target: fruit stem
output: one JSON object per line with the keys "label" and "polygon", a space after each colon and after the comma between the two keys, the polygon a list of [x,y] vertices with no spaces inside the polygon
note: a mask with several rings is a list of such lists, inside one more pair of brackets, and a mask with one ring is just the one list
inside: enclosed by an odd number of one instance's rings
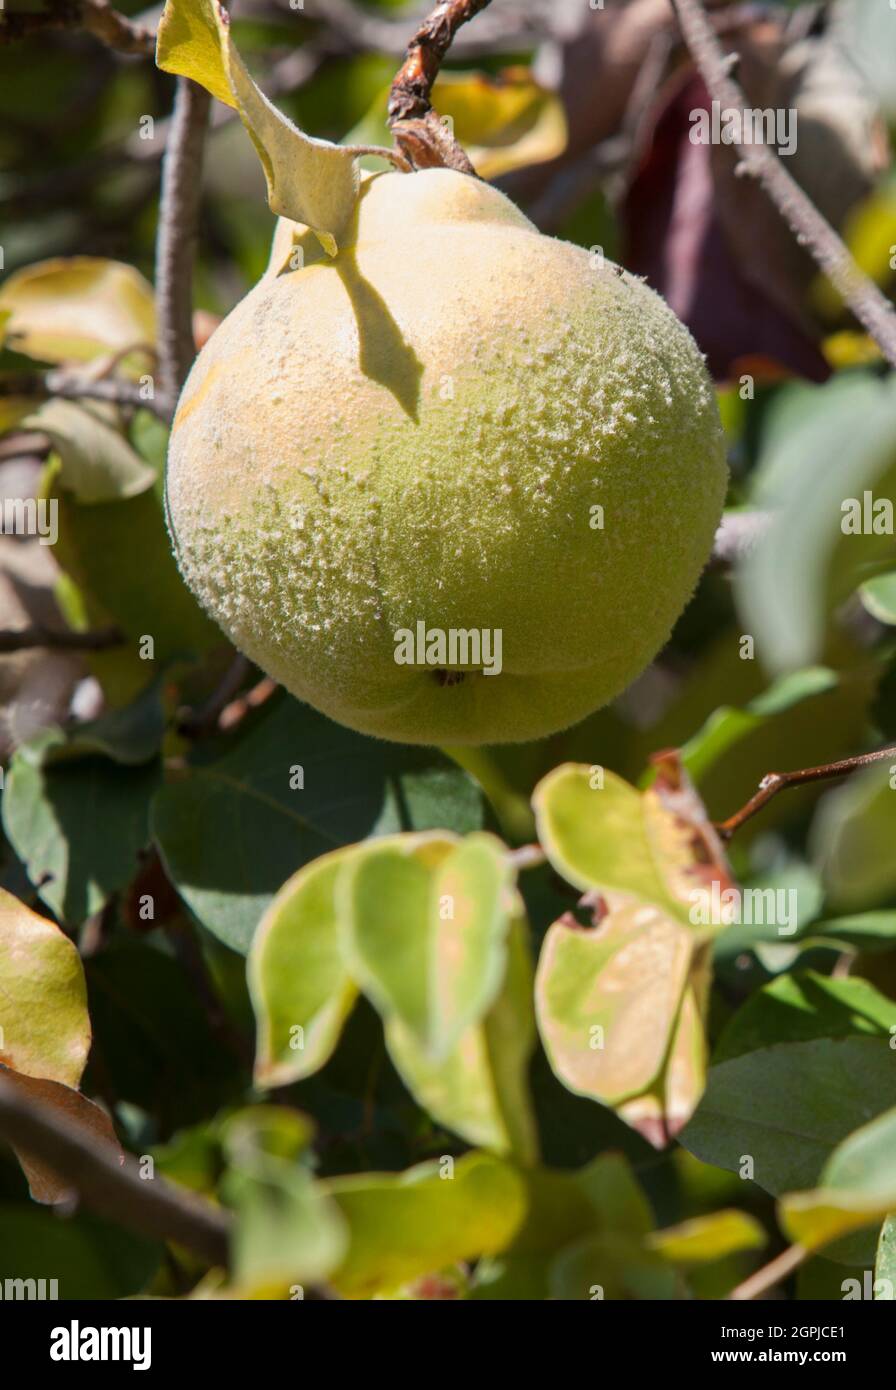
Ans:
{"label": "fruit stem", "polygon": [[405,59],[393,82],[388,103],[389,124],[400,150],[413,169],[444,167],[475,176],[471,162],[448,128],[431,107],[431,92],[445,57],[458,29],[486,7],[490,0],[442,0],[420,26],[408,45]]}

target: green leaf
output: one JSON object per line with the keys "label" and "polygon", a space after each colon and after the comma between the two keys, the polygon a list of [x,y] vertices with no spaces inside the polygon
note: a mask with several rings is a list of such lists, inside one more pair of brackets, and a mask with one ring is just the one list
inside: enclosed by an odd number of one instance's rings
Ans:
{"label": "green leaf", "polygon": [[134,766],[146,763],[159,754],[166,727],[166,720],[160,683],[155,682],[126,707],[109,711],[95,719],[66,727],[50,726],[21,748],[22,757],[35,767],[45,767],[94,754],[99,754],[121,765]]}
{"label": "green leaf", "polygon": [[48,434],[61,461],[56,476],[58,485],[85,505],[139,496],[155,484],[156,470],[144,462],[109,418],[109,412],[88,404],[81,404],[54,398],[43,405],[23,422],[28,428]]}
{"label": "green leaf", "polygon": [[280,889],[262,918],[248,957],[248,978],[258,1029],[255,1069],[256,1083],[272,1087],[300,1079],[321,1068],[335,1049],[344,1022],[357,997],[357,987],[348,974],[339,947],[334,893],[336,880],[350,850],[335,851],[305,865]]}
{"label": "green leaf", "polygon": [[182,963],[159,944],[161,932],[151,932],[135,939],[133,935],[112,940],[85,963],[91,1020],[102,1050],[104,1077],[115,1096],[122,1102],[152,1114],[161,1134],[169,1134],[208,1115],[218,1105],[233,1102],[247,1079],[210,1023],[203,1003]]}
{"label": "green leaf", "polygon": [[680,1137],[683,1145],[700,1160],[734,1172],[744,1171],[746,1158],[752,1159],[752,1177],[759,1186],[773,1194],[814,1186],[830,1154],[853,1130],[896,1103],[896,1071],[888,1039],[851,1037],[778,1044],[721,1063],[710,1068],[706,1093],[696,1113]]}
{"label": "green leaf", "polygon": [[304,135],[266,99],[249,75],[230,38],[228,16],[214,0],[167,0],[157,35],[157,64],[162,70],[191,78],[207,88],[216,98],[236,109],[261,159],[267,183],[269,205],[273,212],[312,227],[328,254],[335,256],[352,217],[357,200],[358,176],[351,150]]}
{"label": "green leaf", "polygon": [[890,1025],[896,1025],[896,1004],[862,978],[835,979],[809,971],[797,974],[780,976],[755,993],[727,1023],[713,1055],[713,1063],[717,1064],[773,1044],[862,1035],[889,1036]]}
{"label": "green leaf", "polygon": [[527,1214],[510,1247],[497,1258],[479,1263],[472,1297],[478,1300],[516,1298],[543,1300],[550,1296],[549,1286],[554,1258],[587,1236],[609,1237],[623,1242],[626,1250],[640,1257],[653,1224],[650,1207],[628,1161],[619,1153],[604,1153],[574,1172],[537,1167],[525,1171]]}
{"label": "green leaf", "polygon": [[768,688],[741,708],[724,705],[717,707],[703,725],[680,749],[681,758],[690,776],[699,782],[714,765],[726,753],[748,735],[761,729],[770,721],[835,688],[839,681],[838,673],[824,666],[814,666],[782,675]]}
{"label": "green leaf", "polygon": [[817,1250],[856,1230],[879,1223],[896,1209],[896,1108],[860,1128],[835,1149],[821,1171],[816,1190],[786,1194],[779,1204],[779,1221],[790,1239],[812,1250]]}
{"label": "green leaf", "polygon": [[669,1263],[676,1265],[694,1265],[721,1259],[733,1253],[760,1248],[767,1243],[766,1231],[755,1218],[738,1209],[727,1209],[691,1219],[678,1225],[654,1232],[648,1239],[647,1245]]}
{"label": "green leaf", "polygon": [[232,1245],[234,1283],[242,1296],[277,1297],[286,1286],[320,1283],[341,1260],[347,1244],[346,1226],[335,1202],[327,1196],[300,1158],[312,1131],[305,1119],[295,1112],[275,1107],[261,1106],[239,1112],[227,1121],[222,1136],[229,1163],[222,1188],[224,1197],[237,1211]]}
{"label": "green leaf", "polygon": [[[9,314],[6,329],[11,345],[19,352],[43,362],[56,363],[86,361],[103,354],[121,353],[130,348],[154,346],[156,337],[156,322],[152,287],[132,266],[103,258],[80,256],[47,260],[29,266],[10,275],[0,288],[0,315]],[[127,370],[133,358],[121,364]],[[145,365],[145,355],[138,360]]]}
{"label": "green leaf", "polygon": [[19,1206],[4,1201],[0,1206],[0,1280],[13,1279],[56,1280],[59,1300],[110,1300],[131,1296],[142,1292],[155,1273],[163,1254],[163,1246],[133,1235],[82,1210],[62,1221],[55,1212],[36,1206]]}
{"label": "green leaf", "polygon": [[820,806],[811,833],[812,853],[821,870],[832,908],[852,911],[874,906],[896,893],[896,857],[892,854],[896,840],[896,789],[891,785],[892,775],[890,763],[870,767],[852,777],[841,787],[827,794]]}
{"label": "green leaf", "polygon": [[896,625],[896,571],[889,571],[868,581],[860,587],[859,594],[864,607],[870,614],[880,622],[891,626]]}
{"label": "green leaf", "polygon": [[537,1140],[527,1085],[527,1071],[535,1035],[532,1001],[532,973],[525,922],[521,908],[508,937],[506,977],[498,997],[483,1018],[468,1027],[451,1053],[442,1060],[434,1060],[396,1016],[386,1022],[386,1039],[392,1061],[417,1101],[439,1122],[471,1143],[499,1154],[511,1154],[527,1165],[536,1160]]}
{"label": "green leaf", "polygon": [[465,1032],[482,1018],[496,997],[505,973],[507,931],[513,904],[513,871],[505,847],[492,836],[480,834],[458,841],[452,836],[402,836],[370,846],[352,858],[340,880],[338,898],[343,951],[352,975],[386,1020],[394,1017],[420,1049],[436,1063],[446,1059]]}
{"label": "green leaf", "polygon": [[600,769],[601,779],[592,778],[592,770],[582,765],[562,764],[539,782],[533,796],[539,840],[555,870],[580,889],[626,894],[646,902],[672,905],[649,842],[641,793],[613,773]]}
{"label": "green leaf", "polygon": [[[166,529],[160,494],[155,488],[123,500],[84,504],[62,490],[51,471],[45,479],[44,490],[58,508],[59,539],[54,549],[54,558],[75,587],[82,612],[81,625],[120,627],[127,645],[107,652],[91,654],[91,666],[102,683],[114,677],[112,698],[123,703],[145,688],[162,666],[179,659],[190,659],[222,645],[226,641],[189,592],[179,574]],[[144,649],[144,638],[152,637],[153,649],[151,660]]]}
{"label": "green leaf", "polygon": [[283,883],[305,863],[329,851],[374,836],[437,827],[464,833],[482,827],[482,798],[472,779],[434,750],[403,747],[367,739],[325,719],[315,711],[284,695],[270,702],[271,708],[233,749],[218,761],[190,766],[186,776],[160,790],[153,807],[153,830],[172,880],[200,921],[231,948],[246,953],[260,918]]}
{"label": "green leaf", "polygon": [[52,730],[16,751],[7,776],[2,806],[4,830],[42,899],[63,920],[77,925],[103,906],[111,893],[126,886],[135,874],[138,854],[149,841],[149,804],[161,776],[157,760],[138,767],[127,767],[95,755],[43,765],[39,751],[57,736]]}
{"label": "green leaf", "polygon": [[611,1232],[586,1237],[568,1246],[556,1256],[552,1263],[549,1278],[549,1295],[552,1299],[599,1301],[610,1299],[668,1300],[677,1297],[677,1279],[674,1271],[654,1252],[624,1236]]}
{"label": "green leaf", "polygon": [[800,938],[801,943],[807,946],[819,944],[829,946],[833,949],[852,950],[864,953],[886,952],[896,947],[896,911],[875,911],[834,918],[813,924],[807,936]]}
{"label": "green leaf", "polygon": [[411,1280],[461,1260],[470,1260],[501,1251],[508,1245],[526,1214],[525,1182],[508,1163],[474,1152],[460,1159],[423,1164],[400,1175],[370,1174],[328,1180],[323,1186],[333,1196],[349,1225],[350,1241],[347,1255],[330,1280],[345,1298],[364,1298],[394,1290]]}
{"label": "green leaf", "polygon": [[0,1063],[18,1073],[77,1087],[87,1060],[91,1039],[83,968],[76,947],[55,924],[34,913],[5,890],[0,891]]}
{"label": "green leaf", "polygon": [[857,372],[836,376],[826,387],[796,387],[783,394],[785,408],[771,432],[757,471],[753,503],[771,514],[771,523],[735,575],[735,588],[746,631],[754,635],[766,664],[777,673],[811,665],[822,651],[829,613],[874,573],[875,568],[892,561],[892,538],[863,527],[858,535],[845,530],[844,502],[853,500],[862,505],[867,491],[877,498],[893,498],[896,481],[896,390],[892,381]]}

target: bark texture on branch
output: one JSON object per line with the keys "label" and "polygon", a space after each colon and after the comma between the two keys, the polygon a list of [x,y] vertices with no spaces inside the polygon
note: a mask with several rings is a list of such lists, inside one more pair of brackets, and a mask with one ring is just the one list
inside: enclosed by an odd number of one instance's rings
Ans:
{"label": "bark texture on branch", "polygon": [[74,1188],[86,1205],[103,1216],[152,1239],[172,1240],[193,1251],[214,1266],[227,1266],[231,1218],[227,1212],[159,1177],[141,1178],[137,1161],[128,1155],[122,1165],[114,1152],[84,1129],[62,1119],[52,1108],[36,1103],[0,1073],[0,1136],[48,1165]]}
{"label": "bark texture on branch", "polygon": [[442,0],[411,39],[404,62],[393,82],[388,103],[389,126],[403,154],[415,168],[446,167],[472,175],[476,173],[467,156],[430,104],[432,88],[458,28],[485,8],[490,0]]}
{"label": "bark texture on branch", "polygon": [[197,239],[203,154],[211,101],[208,91],[189,80],[179,76],[168,142],[163,160],[155,271],[159,345],[159,395],[163,409],[169,420],[195,355],[192,325],[192,278]]}
{"label": "bark texture on branch", "polygon": [[[772,148],[763,144],[737,144],[741,172],[755,176],[800,243],[805,246],[870,336],[875,340],[890,363],[896,367],[896,311],[874,282],[860,270],[844,242],[785,167]],[[719,102],[722,109],[743,111],[747,103],[745,96],[731,74],[731,63],[723,52],[701,0],[672,0],[685,43],[712,99]]]}

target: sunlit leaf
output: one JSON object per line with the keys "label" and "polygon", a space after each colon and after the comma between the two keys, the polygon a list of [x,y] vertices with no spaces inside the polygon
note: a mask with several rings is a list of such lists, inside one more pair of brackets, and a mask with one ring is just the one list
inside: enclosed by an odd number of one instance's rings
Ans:
{"label": "sunlit leaf", "polygon": [[156,480],[156,471],[142,460],[123,435],[98,407],[54,398],[25,419],[25,426],[42,432],[50,436],[60,461],[57,476],[58,485],[84,505],[134,497],[152,487]]}
{"label": "sunlit leaf", "polygon": [[350,150],[304,135],[267,100],[249,75],[230,38],[228,14],[213,0],[167,0],[157,35],[157,65],[165,71],[191,78],[206,87],[213,95],[238,111],[262,162],[267,183],[269,205],[274,213],[311,226],[329,255],[335,255],[354,212],[359,177]]}
{"label": "sunlit leaf", "polygon": [[811,833],[813,856],[822,873],[831,907],[836,910],[854,911],[876,906],[890,896],[896,888],[896,861],[892,853],[896,840],[896,796],[890,762],[865,769],[826,796],[820,805]]}
{"label": "sunlit leaf", "polygon": [[498,996],[484,1016],[466,1028],[451,1051],[443,1059],[435,1060],[396,1016],[386,1022],[386,1040],[394,1064],[416,1099],[435,1119],[470,1143],[500,1154],[511,1154],[527,1164],[535,1161],[537,1140],[527,1085],[527,1072],[535,1034],[532,1000],[532,970],[527,942],[525,918],[513,922],[508,942],[506,978]]}
{"label": "sunlit leaf", "polygon": [[344,1021],[357,996],[357,988],[346,971],[339,946],[334,891],[336,878],[349,851],[336,851],[310,862],[283,885],[262,918],[248,958],[248,977],[259,1030],[254,1074],[259,1085],[282,1085],[320,1069],[335,1048]]}
{"label": "sunlit leaf", "polygon": [[443,1061],[469,1028],[481,1019],[492,1003],[503,980],[506,956],[505,943],[513,903],[511,865],[504,847],[491,836],[475,835],[458,842],[451,837],[403,836],[371,846],[350,861],[339,887],[339,910],[345,955],[353,976],[386,1018],[395,1017],[433,1061]]}
{"label": "sunlit leaf", "polygon": [[132,266],[103,258],[82,256],[41,261],[9,275],[0,288],[0,310],[10,313],[6,328],[11,347],[32,358],[53,363],[85,361],[104,354],[122,353],[131,348],[142,348],[140,355],[132,354],[121,366],[132,371],[148,369],[145,349],[155,346],[156,322],[152,287]]}
{"label": "sunlit leaf", "polygon": [[634,905],[613,911],[596,929],[585,929],[561,919],[550,928],[543,947],[536,978],[536,1007],[540,1034],[553,1069],[572,1091],[615,1105],[645,1091],[659,1074],[678,1012],[691,959],[692,940],[685,928],[658,909],[647,905]]}
{"label": "sunlit leaf", "polygon": [[[563,106],[557,94],[540,85],[526,68],[512,67],[495,76],[476,72],[441,72],[433,87],[432,102],[441,117],[451,123],[451,129],[482,179],[492,180],[509,171],[558,157],[566,147],[567,127]],[[379,91],[366,114],[345,138],[345,144],[388,144],[392,140],[386,118],[389,90],[388,86]]]}
{"label": "sunlit leaf", "polygon": [[814,1251],[858,1229],[881,1222],[889,1213],[896,1212],[896,1113],[895,1109],[882,1114],[850,1135],[831,1154],[819,1176],[817,1189],[786,1194],[779,1203],[779,1219],[790,1240]]}
{"label": "sunlit leaf", "polygon": [[456,1262],[499,1252],[511,1241],[526,1212],[525,1185],[515,1169],[501,1160],[474,1153],[459,1159],[425,1164],[401,1174],[369,1174],[329,1180],[323,1187],[333,1196],[349,1225],[350,1243],[346,1257],[330,1281],[347,1298],[362,1298],[396,1289],[408,1281]]}
{"label": "sunlit leaf", "polygon": [[244,1296],[282,1296],[293,1284],[319,1283],[341,1259],[346,1247],[346,1229],[338,1208],[317,1183],[300,1156],[312,1132],[306,1120],[295,1112],[274,1107],[261,1106],[239,1112],[227,1121],[224,1131],[224,1145],[229,1161],[223,1190],[226,1199],[237,1210],[233,1243],[233,1273],[235,1283]]}
{"label": "sunlit leaf", "polygon": [[686,1265],[700,1264],[723,1258],[730,1254],[746,1250],[761,1248],[767,1241],[766,1232],[755,1218],[738,1209],[717,1211],[655,1232],[648,1238],[647,1245],[670,1263]]}
{"label": "sunlit leaf", "polygon": [[714,1063],[719,1063],[774,1044],[859,1035],[889,1035],[890,1026],[896,1023],[896,1004],[862,978],[835,979],[810,971],[797,974],[784,974],[754,993],[734,1015],[721,1034],[713,1056]]}
{"label": "sunlit leaf", "polygon": [[31,911],[8,892],[0,891],[0,1063],[18,1073],[77,1087],[86,1062],[91,1040],[83,969],[76,947],[55,924]]}

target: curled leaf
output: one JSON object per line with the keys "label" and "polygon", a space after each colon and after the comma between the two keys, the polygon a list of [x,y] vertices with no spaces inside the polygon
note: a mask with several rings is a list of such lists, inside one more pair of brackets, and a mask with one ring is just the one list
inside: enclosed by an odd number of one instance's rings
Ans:
{"label": "curled leaf", "polygon": [[229,19],[216,0],[167,0],[157,34],[157,64],[162,70],[195,80],[219,100],[236,109],[258,152],[265,174],[271,211],[311,227],[329,255],[334,257],[355,209],[358,175],[352,150],[305,135],[268,101],[250,76],[230,37]]}

